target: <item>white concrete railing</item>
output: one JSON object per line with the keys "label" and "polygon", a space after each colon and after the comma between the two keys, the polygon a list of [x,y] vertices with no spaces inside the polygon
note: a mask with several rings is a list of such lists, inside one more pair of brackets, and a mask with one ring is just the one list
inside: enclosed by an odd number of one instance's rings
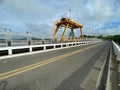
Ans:
{"label": "white concrete railing", "polygon": [[51,44],[38,45],[34,45],[20,46],[6,47],[1,47],[0,50],[0,56],[4,56],[8,55],[17,54],[28,52],[40,51],[52,49],[63,48],[65,48],[75,46],[80,46],[81,45],[94,43],[101,42],[99,41],[84,41],[82,42],[75,42],[65,43]]}
{"label": "white concrete railing", "polygon": [[112,41],[115,53],[117,56],[117,61],[120,61],[120,47],[113,41]]}
{"label": "white concrete railing", "polygon": [[109,84],[110,80],[110,70],[111,56],[111,48],[109,48],[109,51],[106,55],[106,57],[100,71],[97,82],[96,83],[94,90],[109,90],[109,88],[110,82]]}
{"label": "white concrete railing", "polygon": [[[26,40],[11,40],[10,43],[11,41],[11,46],[23,46],[28,45],[28,41]],[[43,44],[44,41],[44,44],[51,44],[52,42],[52,40],[31,40],[31,45],[38,45]],[[8,47],[8,44],[6,40],[0,40],[0,47]]]}
{"label": "white concrete railing", "polygon": [[119,65],[118,72],[120,72],[120,48],[114,41],[112,41],[115,54],[117,57],[116,59],[119,63]]}

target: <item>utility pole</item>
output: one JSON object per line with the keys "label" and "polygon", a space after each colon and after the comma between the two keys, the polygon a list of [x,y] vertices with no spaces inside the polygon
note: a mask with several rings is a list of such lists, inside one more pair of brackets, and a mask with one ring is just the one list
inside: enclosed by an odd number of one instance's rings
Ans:
{"label": "utility pole", "polygon": [[6,29],[4,29],[5,31],[5,36],[6,48],[7,46],[7,33]]}
{"label": "utility pole", "polygon": [[31,45],[31,37],[30,32],[27,31],[26,33],[27,41],[28,45]]}
{"label": "utility pole", "polygon": [[5,31],[5,35],[6,47],[8,46],[12,46],[12,33],[11,29],[7,30],[8,29],[4,29]]}
{"label": "utility pole", "polygon": [[71,9],[70,8],[67,14],[67,18],[70,18]]}

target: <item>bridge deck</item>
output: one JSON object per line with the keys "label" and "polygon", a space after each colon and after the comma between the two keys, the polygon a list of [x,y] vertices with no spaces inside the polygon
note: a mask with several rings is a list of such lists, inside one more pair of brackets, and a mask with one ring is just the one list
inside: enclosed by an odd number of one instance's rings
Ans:
{"label": "bridge deck", "polygon": [[[75,48],[69,48],[58,50],[41,53],[30,55],[19,57],[8,59],[0,60],[0,83],[2,83],[2,85],[6,85],[5,90],[25,90],[23,89],[30,90],[35,90],[35,89],[39,90],[43,89],[41,90],[93,90],[95,86],[99,75],[100,69],[105,59],[106,53],[109,47],[108,46],[109,44],[105,42],[104,43],[100,43],[95,45],[90,45],[74,47]],[[4,87],[0,86],[0,89]]]}

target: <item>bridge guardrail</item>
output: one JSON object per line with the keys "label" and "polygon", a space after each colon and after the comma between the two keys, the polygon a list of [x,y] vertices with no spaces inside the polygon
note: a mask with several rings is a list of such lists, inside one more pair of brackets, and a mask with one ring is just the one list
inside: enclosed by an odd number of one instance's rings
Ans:
{"label": "bridge guardrail", "polygon": [[113,41],[112,41],[115,54],[117,56],[116,59],[118,62],[119,63],[118,72],[120,72],[120,47]]}
{"label": "bridge guardrail", "polygon": [[106,57],[103,65],[100,72],[96,85],[94,90],[109,90],[109,87],[110,83],[109,85],[110,77],[110,70],[111,56],[111,48],[110,48],[108,53]]}
{"label": "bridge guardrail", "polygon": [[120,47],[117,45],[119,44],[117,44],[113,41],[112,40],[114,51],[116,56],[116,60],[117,60],[119,65],[118,68],[118,76],[119,74],[118,79],[118,84],[119,82],[118,86],[120,86]]}
{"label": "bridge guardrail", "polygon": [[84,41],[82,42],[76,42],[64,43],[50,44],[38,45],[34,45],[20,46],[6,47],[1,47],[0,50],[0,58],[2,56],[6,56],[14,54],[26,53],[29,52],[42,51],[51,49],[64,48],[75,46],[80,46],[81,45],[94,43],[99,42],[101,41]]}
{"label": "bridge guardrail", "polygon": [[117,56],[117,61],[120,61],[120,47],[113,41],[112,41],[115,53]]}

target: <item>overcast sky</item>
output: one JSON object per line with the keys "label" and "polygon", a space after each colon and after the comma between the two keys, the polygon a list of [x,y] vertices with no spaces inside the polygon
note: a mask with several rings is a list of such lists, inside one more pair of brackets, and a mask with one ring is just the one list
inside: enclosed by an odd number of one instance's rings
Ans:
{"label": "overcast sky", "polygon": [[0,0],[0,28],[9,28],[13,31],[23,32],[30,31],[34,33],[44,33],[46,36],[51,37],[52,33],[53,22],[61,16],[67,13],[70,8],[71,10],[70,17],[80,23],[83,24],[83,30],[84,34],[90,34],[98,32],[98,34],[120,34],[120,0]]}

